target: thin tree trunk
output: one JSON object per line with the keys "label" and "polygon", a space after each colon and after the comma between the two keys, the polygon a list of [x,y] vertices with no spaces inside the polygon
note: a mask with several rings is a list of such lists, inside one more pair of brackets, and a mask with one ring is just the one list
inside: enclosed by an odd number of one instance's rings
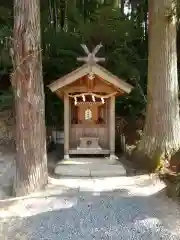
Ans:
{"label": "thin tree trunk", "polygon": [[12,85],[14,90],[16,111],[16,147],[17,151],[16,158],[16,176],[14,184],[14,189],[16,196],[26,195],[43,187],[48,182],[46,145],[45,124],[44,101],[44,96],[41,52],[40,43],[41,39],[40,34],[40,0],[34,0],[28,1],[24,0],[14,0],[14,58],[13,56],[14,64],[14,72],[12,78]]}
{"label": "thin tree trunk", "polygon": [[52,27],[52,24],[54,21],[53,11],[52,2],[51,0],[48,1],[49,7],[49,12],[50,16],[49,17],[50,21],[49,22],[50,27]]}
{"label": "thin tree trunk", "polygon": [[144,39],[145,39],[146,42],[148,39],[148,0],[145,0],[144,5],[143,12],[144,10],[144,27],[145,35],[144,33],[145,37]]}
{"label": "thin tree trunk", "polygon": [[121,11],[123,15],[124,13],[125,1],[126,0],[121,0]]}
{"label": "thin tree trunk", "polygon": [[[70,2],[67,0],[65,0],[65,8],[64,12],[65,10],[64,21],[64,27],[63,28],[64,32],[68,32],[68,26],[69,28],[68,23],[68,9],[70,4],[69,5]],[[72,4],[72,1],[71,3]]]}
{"label": "thin tree trunk", "polygon": [[178,90],[177,63],[176,40],[176,20],[175,16],[171,16],[174,10],[174,0],[163,0],[159,1],[155,0],[149,0],[149,52],[148,75],[148,100],[146,121],[144,130],[144,134],[138,148],[143,151],[151,158],[157,153],[161,153],[171,154],[172,150],[177,151],[180,146],[180,120],[179,113]]}

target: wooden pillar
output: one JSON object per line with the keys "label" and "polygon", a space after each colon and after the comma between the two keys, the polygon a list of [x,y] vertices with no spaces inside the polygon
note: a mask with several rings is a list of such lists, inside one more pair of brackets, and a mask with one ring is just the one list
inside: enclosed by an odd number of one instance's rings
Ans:
{"label": "wooden pillar", "polygon": [[110,155],[110,161],[113,162],[114,162],[116,158],[115,155],[115,96],[114,96],[110,98],[109,107],[109,139]]}
{"label": "wooden pillar", "polygon": [[67,94],[65,94],[64,97],[64,159],[69,159],[69,133],[70,117],[70,113],[69,98]]}

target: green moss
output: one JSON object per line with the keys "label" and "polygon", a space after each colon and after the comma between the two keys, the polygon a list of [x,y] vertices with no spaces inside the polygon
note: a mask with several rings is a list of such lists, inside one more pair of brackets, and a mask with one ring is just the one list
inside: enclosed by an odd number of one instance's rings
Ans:
{"label": "green moss", "polygon": [[134,164],[135,168],[142,170],[146,170],[148,172],[152,172],[159,171],[163,168],[164,164],[163,156],[161,152],[161,151],[158,150],[156,151],[155,152],[152,158],[151,158],[141,150],[139,150],[136,148],[129,157],[128,159]]}
{"label": "green moss", "polygon": [[160,171],[164,166],[164,160],[165,160],[163,155],[164,155],[160,149],[156,149],[156,150],[151,160],[153,163],[155,170],[156,171]]}

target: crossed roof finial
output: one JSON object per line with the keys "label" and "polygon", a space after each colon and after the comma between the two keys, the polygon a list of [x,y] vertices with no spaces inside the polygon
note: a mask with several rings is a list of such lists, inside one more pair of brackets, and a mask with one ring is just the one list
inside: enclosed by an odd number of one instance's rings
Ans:
{"label": "crossed roof finial", "polygon": [[101,43],[95,47],[91,53],[88,48],[85,44],[81,44],[81,46],[84,50],[87,55],[87,57],[78,57],[77,59],[78,61],[82,61],[90,65],[92,65],[98,62],[104,62],[105,60],[105,58],[96,57],[96,55],[100,49],[103,45]]}

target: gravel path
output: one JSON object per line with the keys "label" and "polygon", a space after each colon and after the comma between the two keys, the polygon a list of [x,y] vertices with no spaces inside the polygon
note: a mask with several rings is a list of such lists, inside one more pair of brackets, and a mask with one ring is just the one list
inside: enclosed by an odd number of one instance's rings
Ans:
{"label": "gravel path", "polygon": [[51,179],[48,187],[42,192],[27,197],[12,200],[0,201],[0,239],[5,240],[9,239],[16,240],[42,240],[65,240],[67,239],[78,240],[82,239],[87,240],[93,239],[132,240],[161,240],[176,240],[180,239],[180,208],[176,203],[166,197],[160,192],[165,186],[158,181],[153,180],[147,175],[136,177],[127,177],[103,179],[63,179],[59,180]]}

